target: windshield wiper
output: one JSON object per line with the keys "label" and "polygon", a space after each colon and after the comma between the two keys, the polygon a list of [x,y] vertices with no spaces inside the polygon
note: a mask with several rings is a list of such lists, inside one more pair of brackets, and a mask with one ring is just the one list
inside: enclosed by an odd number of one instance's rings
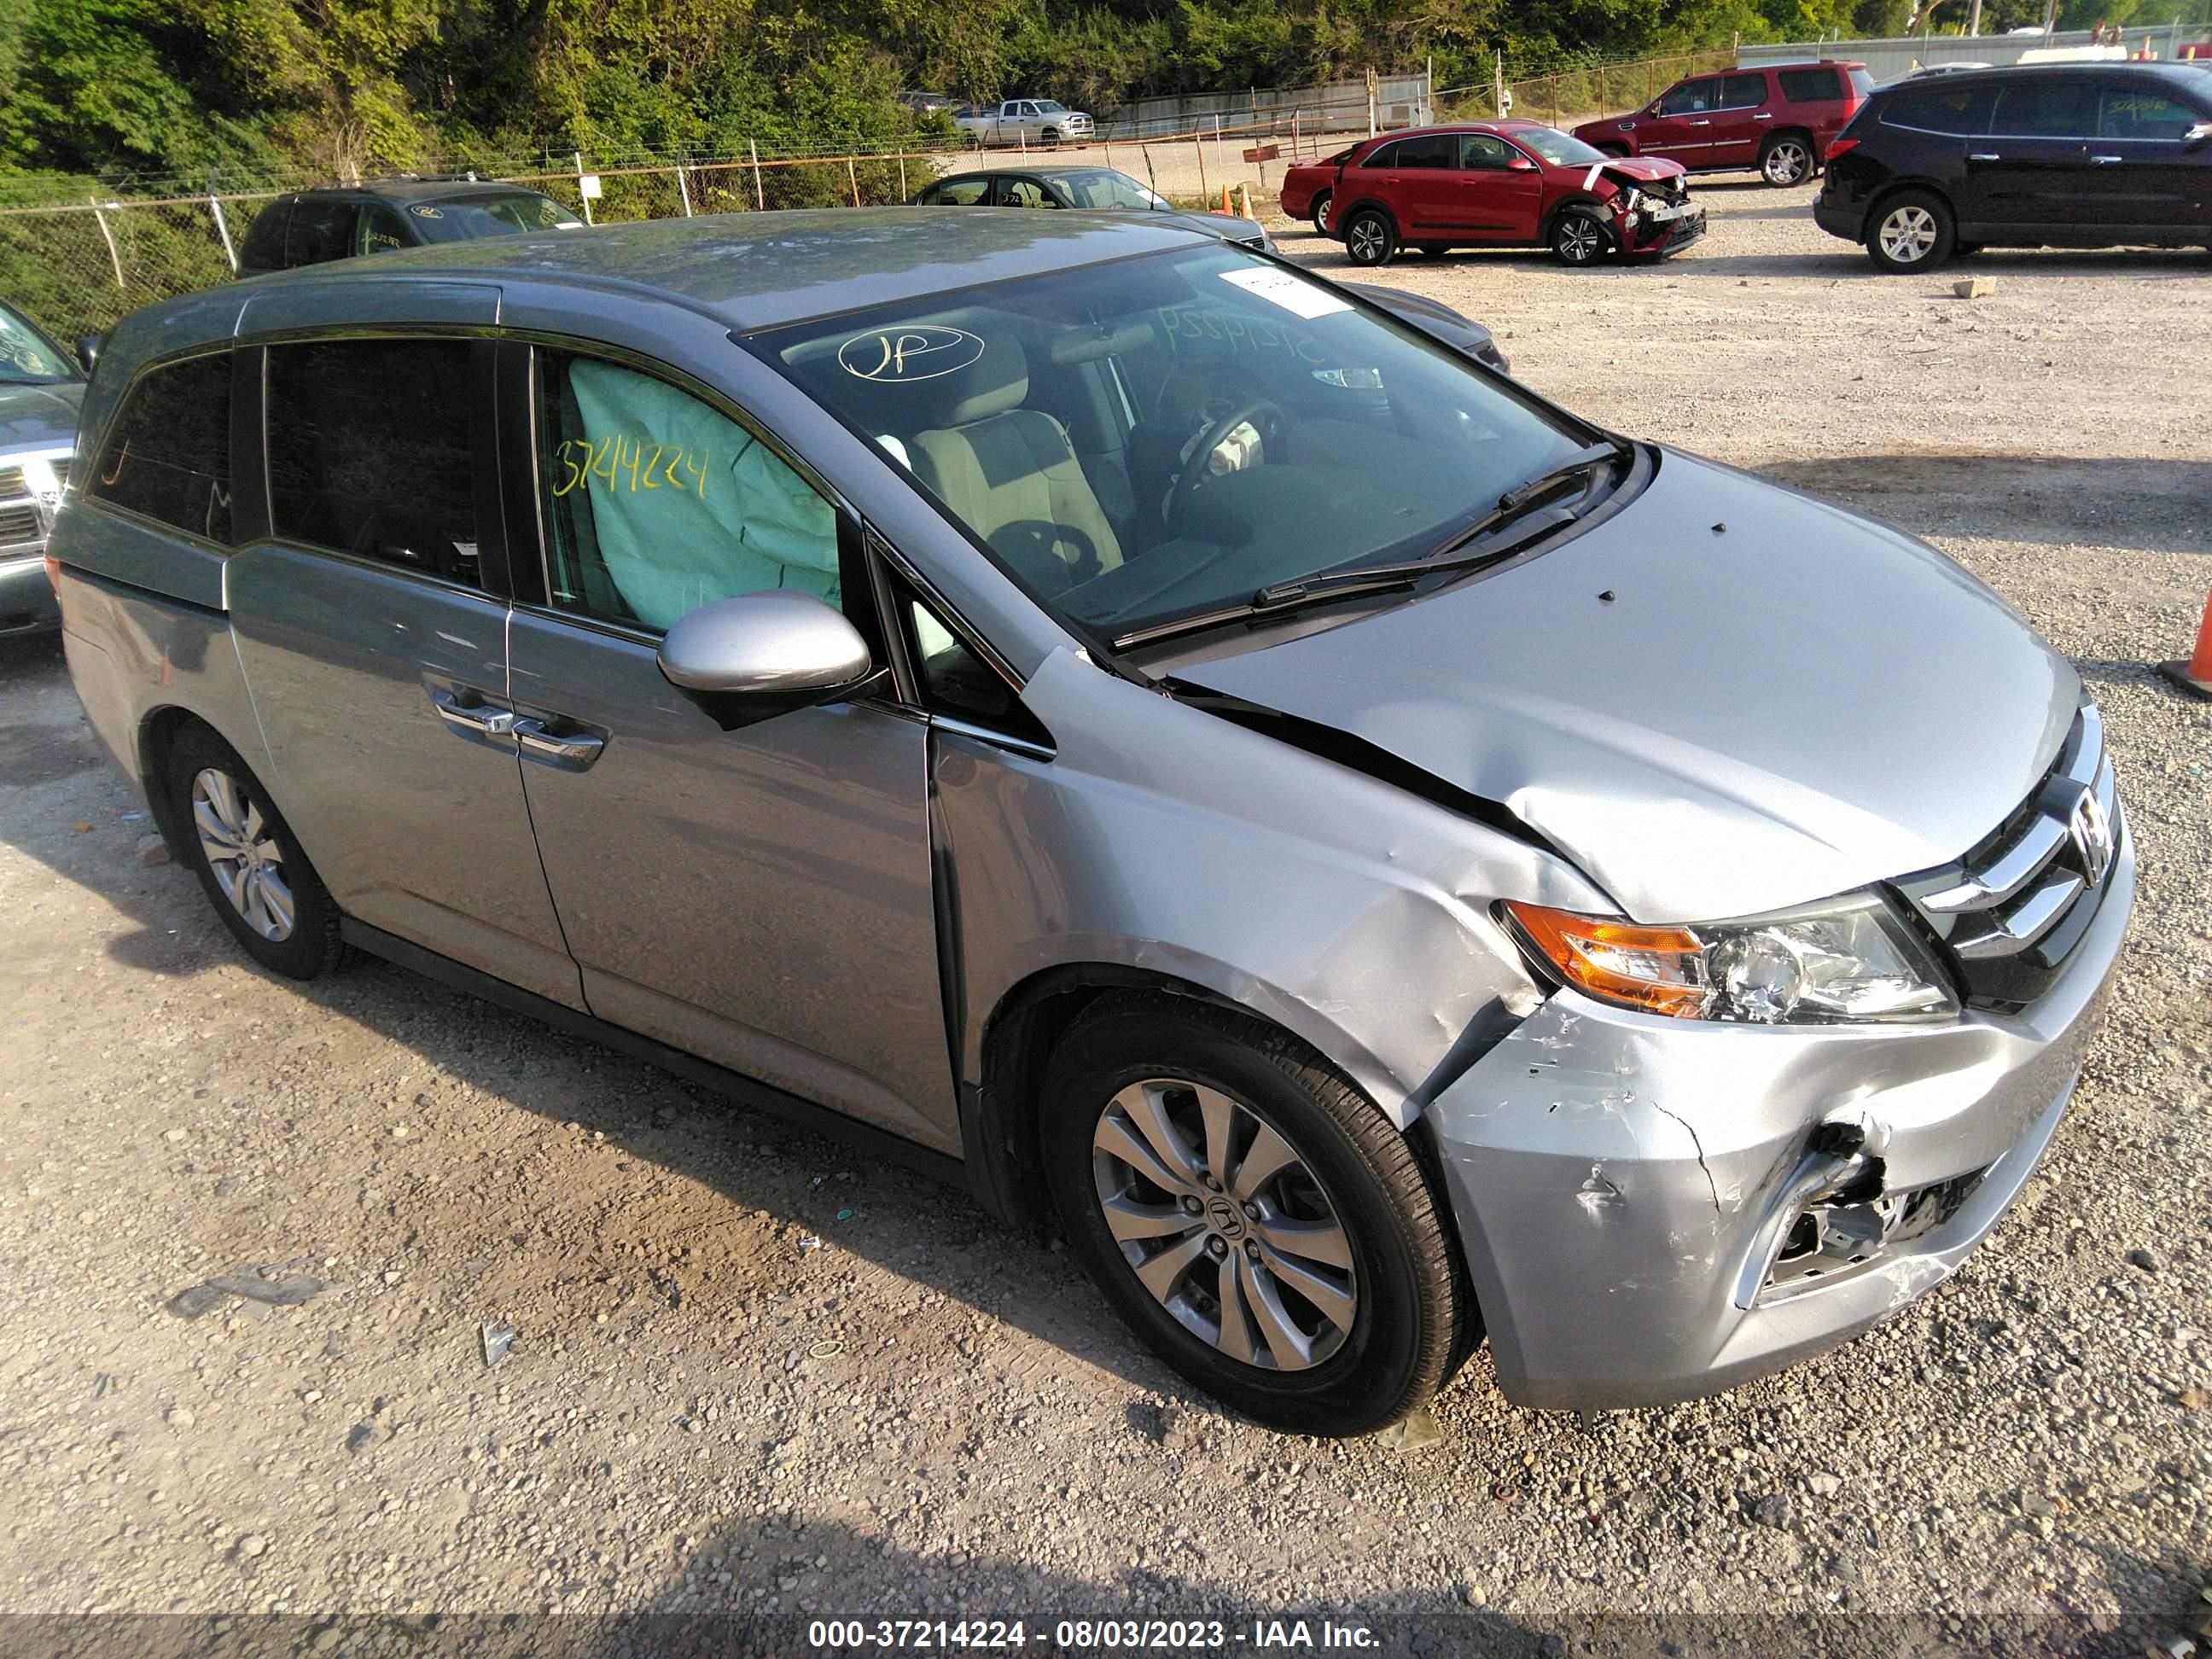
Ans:
{"label": "windshield wiper", "polygon": [[1419,559],[1390,564],[1355,566],[1273,583],[1254,592],[1249,600],[1124,634],[1113,641],[1116,651],[1237,621],[1280,614],[1316,602],[1410,587],[1435,574],[1466,571],[1503,560],[1527,544],[1575,521],[1579,509],[1561,502],[1539,507],[1544,496],[1597,467],[1633,453],[1628,441],[1614,439],[1584,447],[1544,472],[1504,492],[1495,506]]}

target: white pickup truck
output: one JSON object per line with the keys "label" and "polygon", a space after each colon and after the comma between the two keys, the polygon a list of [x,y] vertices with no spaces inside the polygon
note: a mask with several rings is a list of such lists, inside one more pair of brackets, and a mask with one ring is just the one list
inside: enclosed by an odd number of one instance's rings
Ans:
{"label": "white pickup truck", "polygon": [[1001,146],[1053,146],[1064,141],[1089,141],[1094,131],[1091,116],[1050,100],[1010,100],[993,104],[965,106],[956,112],[955,122],[972,149]]}

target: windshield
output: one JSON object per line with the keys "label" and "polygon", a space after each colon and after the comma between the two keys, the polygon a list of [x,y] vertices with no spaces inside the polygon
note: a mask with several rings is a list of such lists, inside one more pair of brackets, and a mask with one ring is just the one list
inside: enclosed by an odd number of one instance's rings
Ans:
{"label": "windshield", "polygon": [[1510,136],[1516,143],[1539,155],[1547,163],[1561,166],[1584,166],[1605,161],[1607,158],[1601,152],[1577,138],[1548,127],[1514,131]]}
{"label": "windshield", "polygon": [[1065,106],[1056,100],[1035,100],[1035,106],[1040,113],[1049,113],[1061,112],[1065,109]]}
{"label": "windshield", "polygon": [[43,384],[76,380],[76,368],[32,323],[9,307],[0,303],[0,384]]}
{"label": "windshield", "polygon": [[1117,171],[1102,170],[1061,175],[1057,179],[1076,207],[1099,210],[1138,210],[1168,209],[1169,204],[1133,179]]}
{"label": "windshield", "polygon": [[1260,589],[1341,566],[1421,556],[1498,506],[1501,494],[1577,453],[1589,435],[1516,396],[1431,340],[1358,306],[1335,289],[1223,244],[1072,270],[799,325],[765,336],[763,349],[800,386],[874,440],[1006,567],[1079,629],[1110,640],[1248,600]]}
{"label": "windshield", "polygon": [[472,194],[465,198],[410,204],[406,210],[426,240],[433,242],[457,241],[550,228],[581,228],[581,222],[557,201],[534,192],[518,191],[513,192]]}

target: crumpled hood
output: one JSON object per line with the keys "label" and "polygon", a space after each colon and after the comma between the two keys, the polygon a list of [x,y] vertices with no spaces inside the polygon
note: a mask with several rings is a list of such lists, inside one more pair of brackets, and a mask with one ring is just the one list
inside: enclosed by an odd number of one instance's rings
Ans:
{"label": "crumpled hood", "polygon": [[1637,921],[1720,921],[1826,897],[1954,859],[1993,830],[2032,787],[2069,727],[2081,691],[2076,674],[1997,596],[1940,554],[1908,537],[1732,470],[1668,450],[1644,494],[1611,518],[1524,564],[1316,632],[1165,669],[1178,679],[1353,734],[1456,787],[1502,804],[1571,857]]}
{"label": "crumpled hood", "polygon": [[1680,163],[1663,158],[1632,156],[1609,159],[1602,165],[1603,176],[1613,178],[1617,182],[1625,179],[1639,186],[1685,177],[1687,171]]}
{"label": "crumpled hood", "polygon": [[0,386],[0,449],[46,447],[74,443],[85,386],[81,381],[49,385]]}

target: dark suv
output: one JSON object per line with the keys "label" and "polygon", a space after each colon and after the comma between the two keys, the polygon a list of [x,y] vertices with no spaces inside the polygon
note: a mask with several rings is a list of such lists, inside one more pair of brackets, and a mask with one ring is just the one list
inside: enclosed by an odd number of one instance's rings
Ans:
{"label": "dark suv", "polygon": [[1813,203],[1816,222],[1832,234],[1863,244],[1878,268],[1890,271],[1921,270],[1985,246],[2086,247],[2212,245],[2212,76],[2184,64],[2118,62],[1999,69],[1905,83],[1880,90],[1831,149],[1826,185]]}
{"label": "dark suv", "polygon": [[1770,185],[1786,187],[1800,184],[1820,166],[1832,141],[1848,125],[1873,88],[1866,66],[1857,62],[1842,61],[1747,67],[1686,78],[1667,89],[1644,109],[1575,128],[1573,136],[1610,155],[1650,156],[1677,161],[1692,173],[1756,169]]}
{"label": "dark suv", "polygon": [[582,222],[557,200],[511,184],[471,179],[404,178],[350,186],[323,187],[280,197],[255,219],[240,252],[240,276],[249,276],[402,248],[551,228],[582,228]]}

